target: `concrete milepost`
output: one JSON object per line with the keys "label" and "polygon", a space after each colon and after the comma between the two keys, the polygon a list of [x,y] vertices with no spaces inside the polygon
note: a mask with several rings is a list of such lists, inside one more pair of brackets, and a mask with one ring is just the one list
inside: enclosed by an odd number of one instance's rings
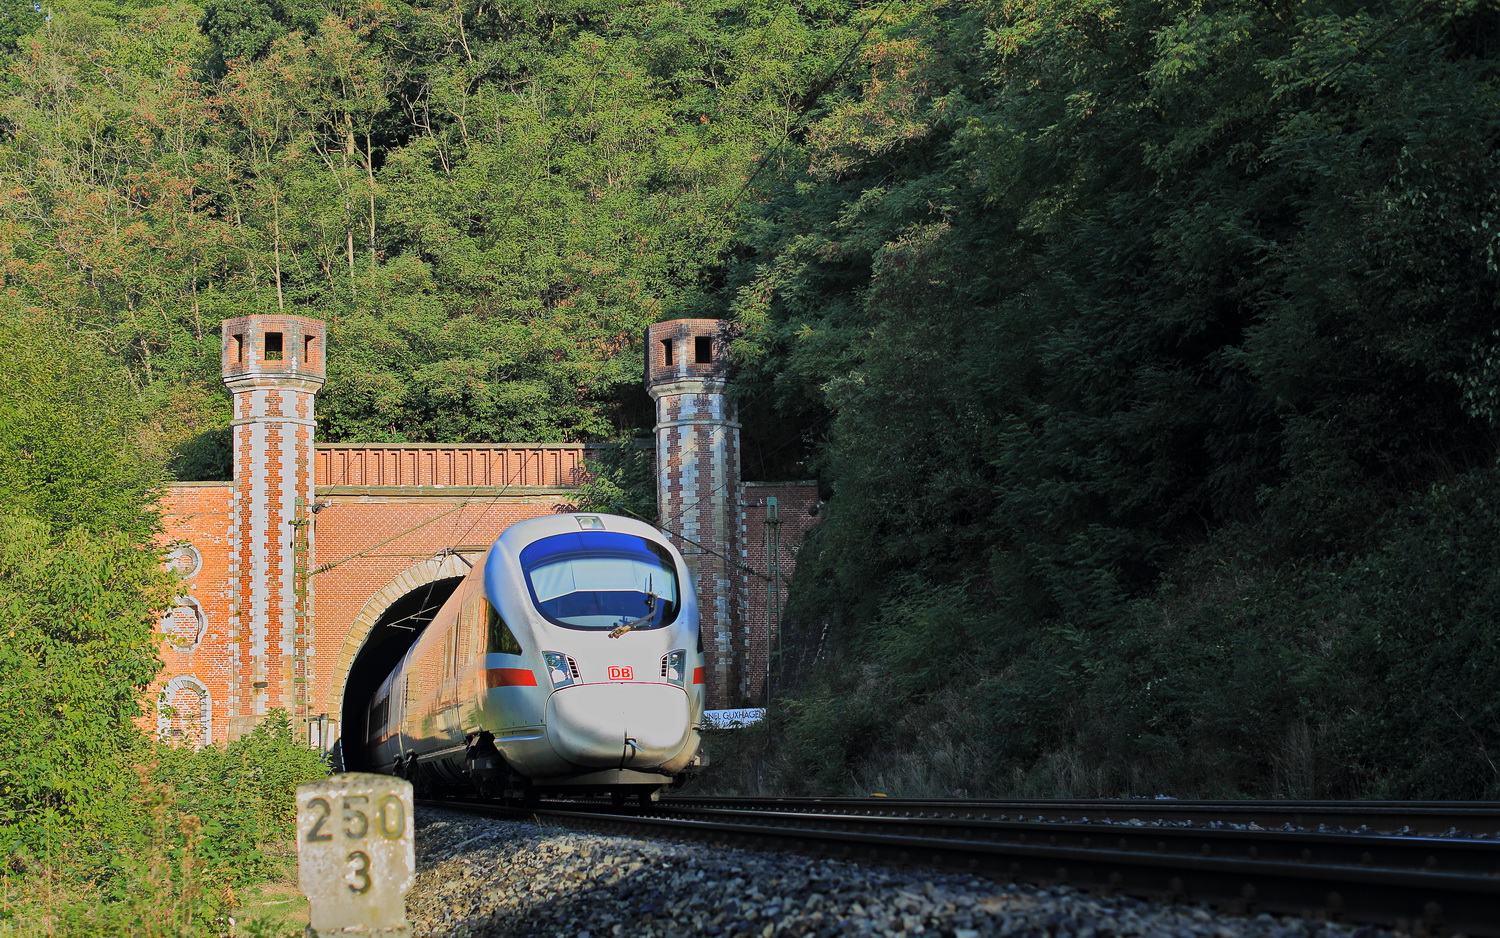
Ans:
{"label": "concrete milepost", "polygon": [[351,773],[297,786],[297,831],[300,887],[312,903],[309,937],[368,936],[403,938],[409,934],[403,899],[412,883],[415,869],[413,825],[413,787],[408,781],[383,775]]}

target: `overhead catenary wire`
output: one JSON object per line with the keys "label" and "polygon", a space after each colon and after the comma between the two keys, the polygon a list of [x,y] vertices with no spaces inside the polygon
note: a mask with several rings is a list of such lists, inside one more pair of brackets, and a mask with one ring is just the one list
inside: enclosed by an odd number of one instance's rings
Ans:
{"label": "overhead catenary wire", "polygon": [[[355,559],[368,556],[378,549],[448,516],[456,513],[475,504],[477,500],[470,498],[366,549],[327,564],[320,565],[308,573],[308,577],[327,571]],[[506,481],[497,491],[486,499],[482,507],[459,538],[453,541],[454,545],[461,544],[514,485],[518,474],[524,473],[526,467],[524,463],[511,472]],[[429,606],[437,582],[435,578],[428,581],[417,612],[385,625],[413,629],[415,626],[402,626],[403,622],[413,621],[427,613],[439,610],[441,605]],[[455,552],[451,546],[426,556],[453,554],[472,568],[473,564]]]}
{"label": "overhead catenary wire", "polygon": [[[633,516],[674,537],[722,560],[736,568],[750,573],[762,579],[771,580],[770,574],[762,572],[739,560],[707,546],[660,521],[646,518],[623,504],[612,504],[611,510]],[[677,518],[694,509],[705,499],[724,489],[730,482],[726,479],[692,503],[677,512]],[[788,440],[770,451],[769,455],[774,455],[794,441]],[[752,403],[764,396],[764,393],[752,399]]]}
{"label": "overhead catenary wire", "polygon": [[320,574],[371,553],[380,547],[387,545],[420,529],[446,516],[457,512],[471,504],[471,500],[466,500],[460,504],[438,514],[369,547],[335,561],[319,565],[308,572],[307,577],[311,577]]}
{"label": "overhead catenary wire", "polygon": [[[389,544],[443,518],[460,511],[476,503],[476,499],[470,498],[447,510],[434,515],[396,534],[365,549],[337,560],[316,567],[308,573],[309,577],[332,569],[350,561],[370,554],[378,548]],[[463,537],[467,537],[495,504],[512,488],[517,474],[524,471],[524,465],[514,471],[493,495],[489,496],[484,507],[464,532]],[[451,551],[451,547],[435,553],[443,553]],[[463,543],[461,539],[454,543]]]}
{"label": "overhead catenary wire", "polygon": [[432,606],[426,605],[427,600],[431,598],[431,583],[430,581],[428,593],[423,599],[423,608],[402,618],[383,623],[384,627],[394,627],[409,630],[416,630],[416,625],[404,625],[403,623],[412,622],[420,620],[429,621],[433,615],[440,609],[442,605]]}

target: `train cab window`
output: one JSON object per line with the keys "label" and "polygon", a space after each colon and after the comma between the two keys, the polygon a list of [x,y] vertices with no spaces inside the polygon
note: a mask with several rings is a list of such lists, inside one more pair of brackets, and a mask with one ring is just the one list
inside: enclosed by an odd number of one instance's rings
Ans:
{"label": "train cab window", "polygon": [[627,623],[636,629],[658,628],[674,621],[680,606],[677,573],[670,553],[660,545],[634,535],[594,530],[545,537],[523,548],[520,557],[533,603],[551,622],[570,628],[608,630]]}
{"label": "train cab window", "polygon": [[488,641],[487,647],[488,653],[519,655],[523,653],[522,647],[507,624],[496,609],[487,601],[482,601],[486,612]]}

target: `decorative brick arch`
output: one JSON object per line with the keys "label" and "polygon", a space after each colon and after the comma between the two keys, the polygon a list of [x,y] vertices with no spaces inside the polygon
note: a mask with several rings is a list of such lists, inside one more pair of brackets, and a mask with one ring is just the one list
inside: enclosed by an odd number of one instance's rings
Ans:
{"label": "decorative brick arch", "polygon": [[351,622],[329,685],[329,714],[341,714],[343,708],[345,687],[355,660],[382,615],[399,600],[421,588],[436,581],[465,576],[479,560],[483,553],[463,551],[446,553],[423,561],[409,568],[372,596]]}
{"label": "decorative brick arch", "polygon": [[195,749],[211,744],[212,700],[209,690],[201,681],[190,675],[179,675],[166,682],[161,692],[157,710],[157,728],[159,739],[174,740],[174,730],[181,740]]}

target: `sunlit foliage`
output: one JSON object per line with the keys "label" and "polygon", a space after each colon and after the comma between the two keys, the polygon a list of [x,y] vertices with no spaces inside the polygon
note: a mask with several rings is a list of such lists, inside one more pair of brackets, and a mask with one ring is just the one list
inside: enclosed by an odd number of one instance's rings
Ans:
{"label": "sunlit foliage", "polygon": [[783,138],[809,88],[850,35],[838,4],[807,7],[774,0],[738,0],[688,7],[641,2],[562,4],[365,3],[303,7],[226,0],[145,8],[63,0],[14,55],[0,155],[0,270],[13,291],[57,319],[84,324],[160,401],[162,446],[181,448],[177,471],[195,475],[223,465],[203,452],[229,418],[218,387],[218,323],[227,316],[287,310],[330,321],[329,383],[318,405],[324,439],[546,442],[627,435],[633,425],[641,330],[689,303],[744,213],[743,190],[755,160]]}

